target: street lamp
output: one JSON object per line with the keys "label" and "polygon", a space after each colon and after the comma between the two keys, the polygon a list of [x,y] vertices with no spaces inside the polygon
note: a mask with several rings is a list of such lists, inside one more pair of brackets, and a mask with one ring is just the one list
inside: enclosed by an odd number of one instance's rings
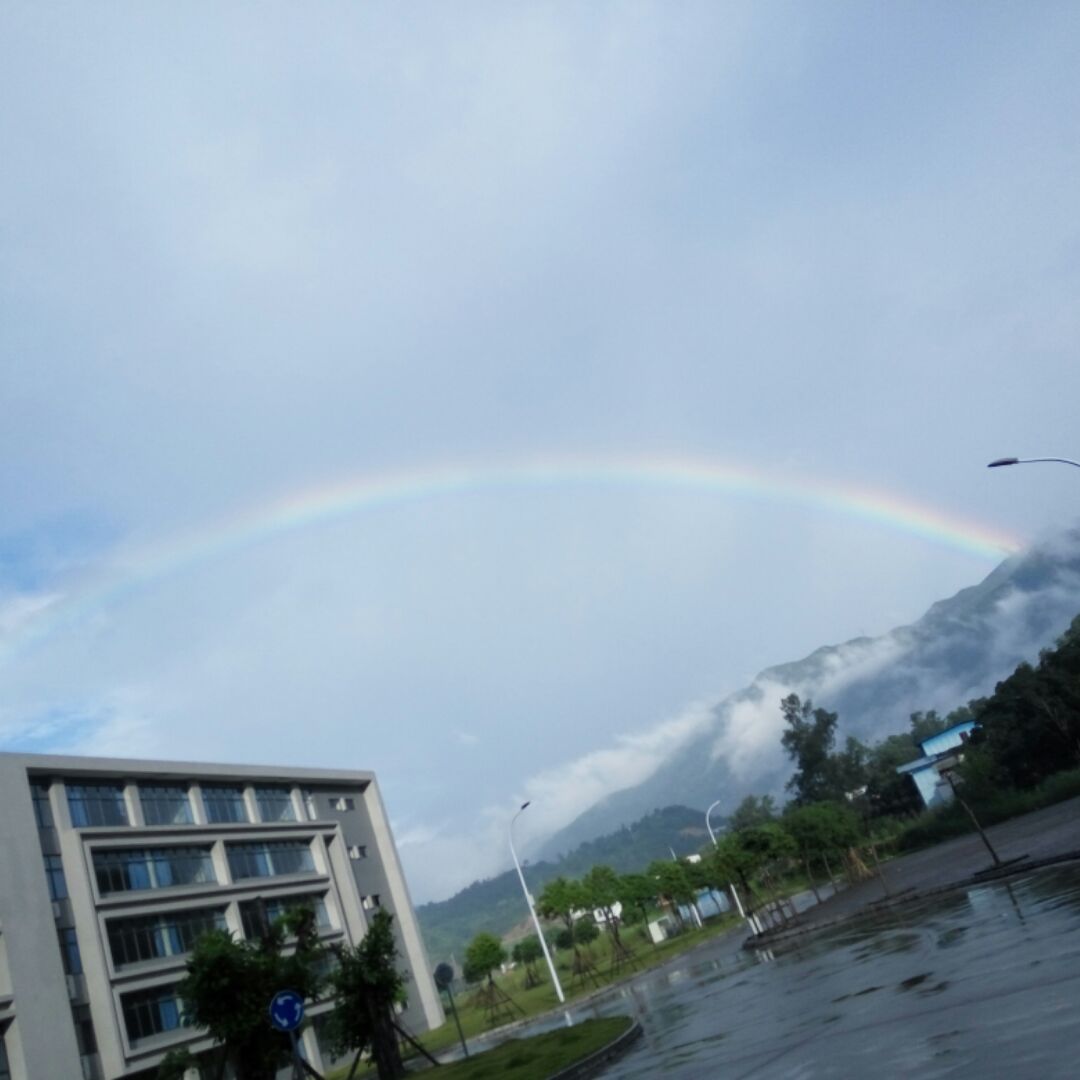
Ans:
{"label": "street lamp", "polygon": [[540,923],[530,894],[526,885],[521,865],[516,854],[513,839],[513,826],[520,814],[531,804],[527,800],[520,808],[511,821],[508,832],[510,849],[521,885],[555,989],[560,1004],[565,1004],[565,997]]}
{"label": "street lamp", "polygon": [[720,804],[722,800],[717,800],[709,806],[705,814],[705,821],[709,835],[714,847],[718,846],[718,842],[710,823],[710,817],[712,810]]}
{"label": "street lamp", "polygon": [[[745,912],[734,882],[729,882],[729,887],[731,894],[734,899],[741,917],[745,918],[753,933],[757,934],[761,933],[761,927],[755,924],[756,916],[750,915]],[[706,809],[705,820],[708,832],[714,848],[718,847],[718,842],[710,822],[711,812],[724,800],[716,800]]]}
{"label": "street lamp", "polygon": [[998,458],[988,464],[988,467],[993,468],[1020,464],[1039,463],[1049,462],[1066,464],[1080,468],[1080,462],[1069,459],[1054,457],[1043,457],[1027,459],[1022,459],[1014,457]]}

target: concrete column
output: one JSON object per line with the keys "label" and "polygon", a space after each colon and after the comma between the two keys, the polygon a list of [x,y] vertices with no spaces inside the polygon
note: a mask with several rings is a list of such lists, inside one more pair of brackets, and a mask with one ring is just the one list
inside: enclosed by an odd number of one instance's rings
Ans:
{"label": "concrete column", "polygon": [[225,847],[225,841],[218,839],[211,846],[211,857],[217,882],[222,885],[232,884],[232,880]]}
{"label": "concrete column", "polygon": [[197,782],[191,785],[189,792],[189,797],[192,809],[194,823],[200,825],[204,825],[209,823],[203,798],[201,785]]}
{"label": "concrete column", "polygon": [[124,785],[124,796],[129,824],[134,827],[141,827],[145,825],[145,821],[139,796],[137,783],[127,781]]}
{"label": "concrete column", "polygon": [[256,823],[261,820],[258,810],[258,806],[253,786],[251,785],[244,785],[244,799],[247,810],[248,818],[250,822]]}

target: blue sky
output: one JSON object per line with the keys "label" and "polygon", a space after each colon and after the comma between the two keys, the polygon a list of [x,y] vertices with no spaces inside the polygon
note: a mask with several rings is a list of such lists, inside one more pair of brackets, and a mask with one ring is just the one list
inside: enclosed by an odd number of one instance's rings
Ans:
{"label": "blue sky", "polygon": [[1069,4],[739,4],[149,5],[134,7],[7,4],[0,20],[0,602],[0,746],[351,765],[380,773],[417,895],[435,897],[503,866],[506,813],[525,795],[538,796],[522,831],[526,844],[653,765],[706,704],[770,664],[861,633],[881,633],[987,573],[994,561],[884,528],[787,505],[668,492],[525,491],[433,500],[291,533],[140,583],[139,553],[250,507],[357,475],[459,462],[500,463],[547,455],[701,457],[880,491],[1032,539],[1074,521],[1079,492],[1062,470],[986,472],[984,462],[1005,453],[1079,453],[1075,420],[1080,378],[1077,6]]}

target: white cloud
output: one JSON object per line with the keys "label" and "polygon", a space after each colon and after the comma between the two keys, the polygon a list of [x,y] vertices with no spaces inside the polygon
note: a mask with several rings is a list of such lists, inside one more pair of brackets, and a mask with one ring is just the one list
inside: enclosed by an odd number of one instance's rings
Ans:
{"label": "white cloud", "polygon": [[613,747],[591,752],[526,779],[522,791],[504,806],[486,806],[460,831],[452,827],[407,826],[398,841],[415,895],[422,899],[447,895],[476,879],[501,872],[508,864],[509,824],[521,803],[530,802],[529,810],[519,818],[514,839],[521,857],[534,845],[573,820],[579,814],[604,796],[644,780],[673,754],[712,722],[711,710],[699,702],[647,731],[618,736]]}

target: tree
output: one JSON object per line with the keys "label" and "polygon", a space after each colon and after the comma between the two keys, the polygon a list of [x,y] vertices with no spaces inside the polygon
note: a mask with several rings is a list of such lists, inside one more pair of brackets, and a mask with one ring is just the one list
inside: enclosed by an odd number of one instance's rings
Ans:
{"label": "tree", "polygon": [[917,759],[922,755],[910,732],[888,736],[870,748],[866,766],[866,805],[870,814],[874,816],[918,813],[923,807],[923,803],[916,786],[910,775],[897,773],[897,767]]}
{"label": "tree", "polygon": [[394,1015],[395,1006],[405,1002],[405,983],[396,966],[397,948],[392,929],[393,916],[384,910],[377,910],[363,939],[356,947],[340,946],[335,950],[338,962],[329,979],[330,990],[337,1001],[336,1009],[328,1016],[326,1036],[335,1058],[351,1052],[358,1058],[363,1052],[370,1051],[380,1080],[396,1080],[404,1074]]}
{"label": "tree", "polygon": [[578,882],[559,876],[546,884],[537,902],[537,910],[545,919],[557,918],[561,920],[573,943],[574,914],[588,908],[589,902],[584,890]]}
{"label": "tree", "polygon": [[524,1016],[524,1010],[504,991],[494,982],[494,971],[506,961],[508,955],[499,938],[489,932],[480,932],[472,940],[466,949],[464,965],[464,976],[468,982],[480,982],[486,979],[486,983],[477,993],[473,1001],[484,1008],[489,1022],[495,1023],[502,1019],[512,1019],[516,1012]]}
{"label": "tree", "polygon": [[515,944],[511,951],[511,957],[514,962],[522,965],[525,970],[525,989],[529,989],[540,984],[541,979],[536,966],[543,953],[539,938],[535,935],[525,938]]}
{"label": "tree", "polygon": [[849,736],[841,753],[833,753],[839,715],[820,708],[814,708],[810,699],[803,704],[797,695],[792,694],[782,700],[781,707],[786,726],[781,739],[784,748],[795,763],[796,771],[787,784],[797,804],[843,799],[847,793],[863,786],[866,782],[865,771],[867,748],[856,739]]}
{"label": "tree", "polygon": [[467,982],[473,983],[487,979],[489,985],[493,985],[493,972],[507,960],[507,953],[499,938],[489,932],[480,932],[472,940],[466,949],[464,965],[464,976]]}
{"label": "tree", "polygon": [[769,795],[759,797],[751,794],[744,798],[732,814],[729,823],[730,831],[736,831],[753,827],[776,819],[777,811],[773,797]]}
{"label": "tree", "polygon": [[818,803],[789,809],[785,814],[782,822],[786,832],[793,838],[802,858],[807,863],[813,859],[844,851],[857,843],[859,835],[859,818],[849,807],[834,803]]}
{"label": "tree", "polygon": [[1022,664],[1006,679],[999,683],[990,698],[970,704],[980,726],[971,740],[977,745],[983,745],[1009,782],[1018,787],[1029,787],[1064,768],[1075,768],[1080,760],[1080,619],[1079,615],[1053,649],[1042,651],[1037,666]]}
{"label": "tree", "polygon": [[656,883],[645,874],[633,873],[620,876],[618,884],[618,896],[623,908],[624,921],[631,909],[637,913],[646,928],[644,932],[649,941],[656,945],[647,929],[649,919],[650,907],[654,904],[657,892]]}
{"label": "tree", "polygon": [[695,900],[695,892],[684,864],[675,861],[657,860],[649,865],[645,873],[655,881],[658,897],[669,905],[680,927],[684,927],[685,923],[680,910],[681,905],[693,905]]}
{"label": "tree", "polygon": [[614,870],[607,866],[599,865],[593,867],[582,880],[582,885],[587,896],[590,908],[599,910],[603,913],[606,924],[611,934],[613,952],[618,955],[627,952],[620,936],[619,919],[615,914],[615,906],[620,903],[620,879]]}
{"label": "tree", "polygon": [[[271,1029],[266,1016],[271,999],[280,989],[291,988],[311,1000],[319,995],[318,965],[327,954],[319,940],[312,911],[303,907],[291,911],[266,929],[260,941],[237,940],[224,930],[211,930],[198,939],[187,964],[187,976],[177,987],[187,1020],[195,1027],[202,1028],[220,1045],[217,1077],[222,1077],[230,1063],[237,1080],[274,1080],[278,1069],[290,1063],[291,1051],[288,1037]],[[162,1063],[166,1074],[181,1067],[185,1054],[178,1052]],[[295,937],[295,950],[288,956],[282,951],[287,935]]]}
{"label": "tree", "polygon": [[575,924],[573,932],[573,941],[577,944],[586,946],[597,939],[600,935],[600,931],[595,922],[591,917],[586,917],[578,920]]}

